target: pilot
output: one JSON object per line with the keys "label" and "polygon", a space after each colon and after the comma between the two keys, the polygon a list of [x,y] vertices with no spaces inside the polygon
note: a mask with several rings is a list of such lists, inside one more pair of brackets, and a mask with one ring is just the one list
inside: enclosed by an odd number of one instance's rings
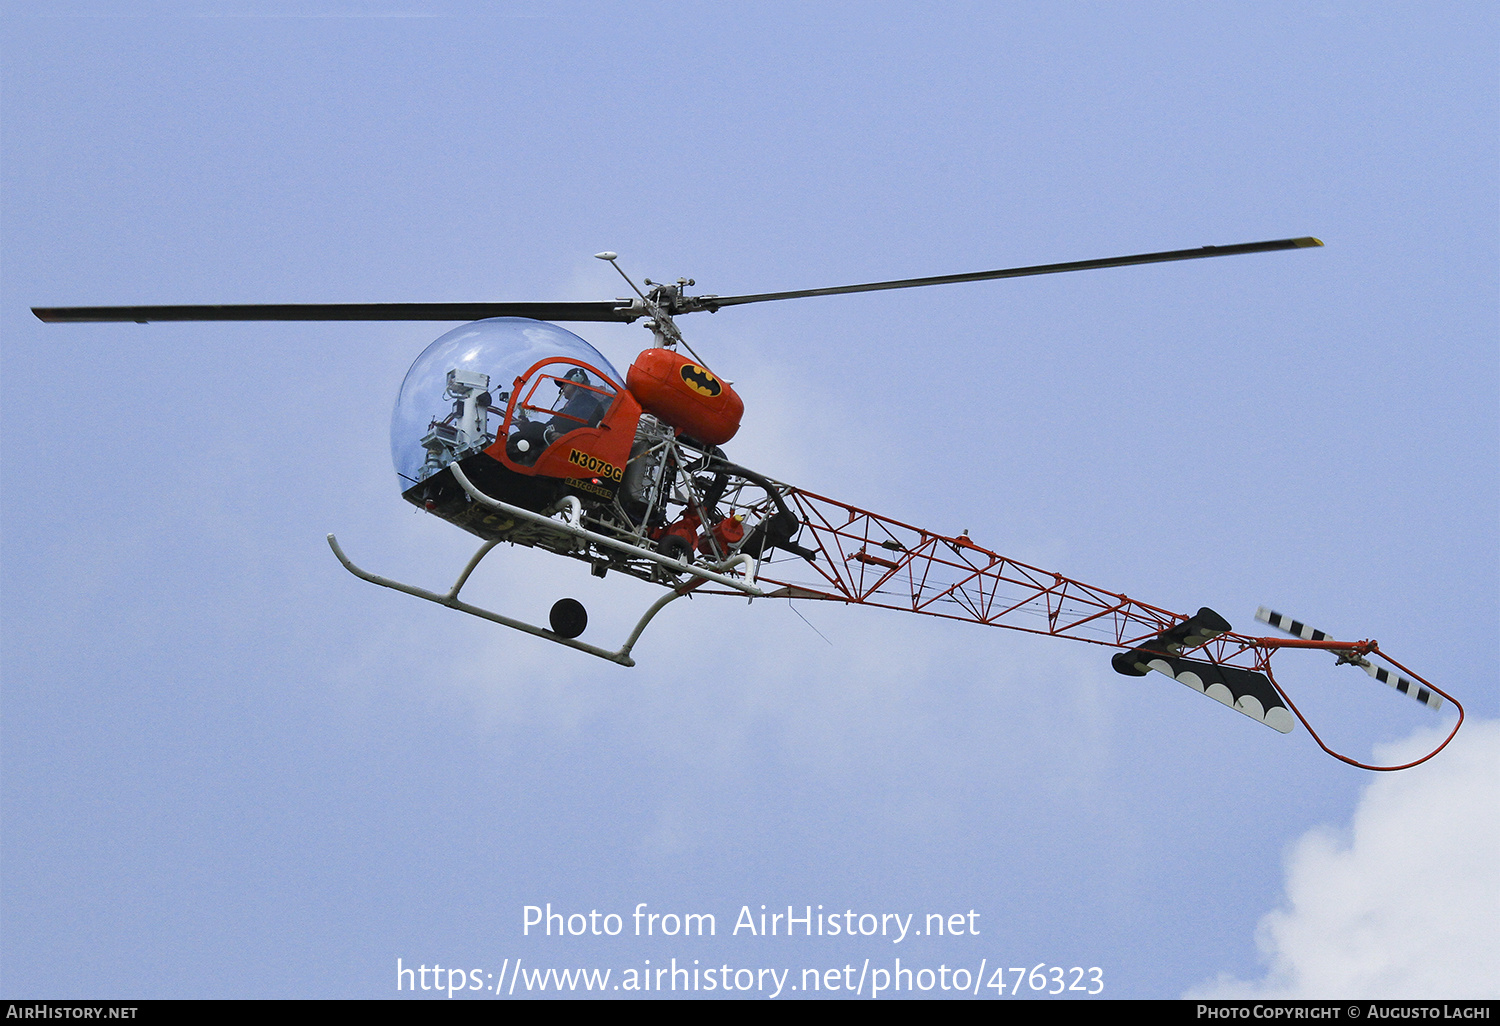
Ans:
{"label": "pilot", "polygon": [[526,420],[524,408],[517,415],[518,428],[507,442],[507,453],[512,460],[527,466],[533,465],[544,450],[562,436],[575,429],[598,426],[606,410],[608,397],[593,388],[588,375],[582,368],[572,367],[557,383],[563,405],[546,422]]}
{"label": "pilot", "polygon": [[574,367],[557,383],[564,406],[550,420],[546,434],[549,441],[577,428],[598,426],[603,414],[603,397],[597,392],[588,387],[591,383],[587,374],[582,368]]}

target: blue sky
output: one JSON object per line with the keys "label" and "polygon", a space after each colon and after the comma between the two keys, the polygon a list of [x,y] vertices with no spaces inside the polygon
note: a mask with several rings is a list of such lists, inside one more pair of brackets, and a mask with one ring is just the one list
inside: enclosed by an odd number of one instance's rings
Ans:
{"label": "blue sky", "polygon": [[[1495,14],[1482,4],[956,5],[256,4],[9,4],[2,9],[0,610],[4,626],[0,728],[0,987],[7,996],[395,996],[395,962],[500,972],[502,962],[640,970],[647,959],[793,969],[857,966],[1101,966],[1107,997],[1171,997],[1191,992],[1498,995],[1500,888],[1494,852],[1500,602],[1500,447]],[[327,552],[328,531],[366,568],[443,587],[468,557],[468,536],[401,503],[386,441],[392,400],[410,361],[449,324],[40,325],[30,305],[609,299],[624,286],[592,253],[613,248],[629,272],[730,295],[1309,234],[1328,243],[1319,250],[756,306],[682,319],[691,342],[748,403],[731,458],[783,480],[1173,609],[1213,606],[1243,630],[1262,603],[1382,647],[1465,701],[1474,722],[1430,766],[1380,780],[1328,760],[1301,729],[1285,738],[1161,678],[1124,679],[1092,648],[875,610],[706,599],[670,606],[622,670],[356,581]],[[1400,750],[1444,720],[1323,656],[1287,654],[1277,674],[1327,737],[1357,756]],[[622,637],[654,591],[508,549],[471,584],[477,600],[534,620],[564,593],[588,603],[595,642]],[[882,913],[979,913],[979,936],[792,940],[729,934],[742,905]],[[523,907],[715,913],[713,939],[526,937]],[[572,326],[622,368],[649,338],[638,326]],[[1390,866],[1409,866],[1423,887],[1389,886]]]}

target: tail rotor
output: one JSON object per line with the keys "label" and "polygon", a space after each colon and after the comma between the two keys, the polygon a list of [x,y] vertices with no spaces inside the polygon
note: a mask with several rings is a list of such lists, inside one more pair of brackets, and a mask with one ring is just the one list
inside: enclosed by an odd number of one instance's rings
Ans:
{"label": "tail rotor", "polygon": [[[1358,666],[1375,679],[1416,700],[1435,711],[1442,707],[1443,697],[1405,676],[1374,664],[1353,648],[1341,650],[1332,650],[1339,664],[1352,664]],[[1306,641],[1319,642],[1328,642],[1332,640],[1324,632],[1263,606],[1254,613],[1256,620]]]}

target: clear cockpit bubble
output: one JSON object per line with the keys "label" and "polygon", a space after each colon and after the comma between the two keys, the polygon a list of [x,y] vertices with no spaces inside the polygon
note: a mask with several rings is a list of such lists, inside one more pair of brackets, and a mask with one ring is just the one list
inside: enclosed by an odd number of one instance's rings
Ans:
{"label": "clear cockpit bubble", "polygon": [[468,323],[439,337],[414,361],[401,387],[392,415],[391,446],[393,463],[403,492],[452,461],[482,450],[494,440],[516,380],[538,364],[561,358],[584,362],[608,379],[615,392],[623,388],[623,378],[595,348],[569,331],[549,323],[520,318],[497,318]]}

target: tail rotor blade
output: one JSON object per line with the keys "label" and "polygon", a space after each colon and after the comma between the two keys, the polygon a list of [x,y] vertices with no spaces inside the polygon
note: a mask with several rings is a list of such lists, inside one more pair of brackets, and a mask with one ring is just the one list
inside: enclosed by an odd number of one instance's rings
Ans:
{"label": "tail rotor blade", "polygon": [[1307,640],[1319,641],[1330,640],[1326,634],[1291,618],[1272,610],[1267,607],[1260,606],[1255,613],[1255,619],[1294,636]]}
{"label": "tail rotor blade", "polygon": [[1367,660],[1361,659],[1359,664],[1371,677],[1394,688],[1398,691],[1411,697],[1435,711],[1441,708],[1443,701],[1442,697],[1413,681],[1397,673],[1374,665]]}
{"label": "tail rotor blade", "polygon": [[[1375,665],[1364,657],[1350,658],[1340,655],[1340,662],[1353,662],[1373,678],[1418,701],[1435,711],[1443,705],[1443,698],[1425,687],[1396,672]],[[1326,633],[1263,606],[1256,610],[1255,619],[1294,636],[1311,641],[1332,641]]]}

